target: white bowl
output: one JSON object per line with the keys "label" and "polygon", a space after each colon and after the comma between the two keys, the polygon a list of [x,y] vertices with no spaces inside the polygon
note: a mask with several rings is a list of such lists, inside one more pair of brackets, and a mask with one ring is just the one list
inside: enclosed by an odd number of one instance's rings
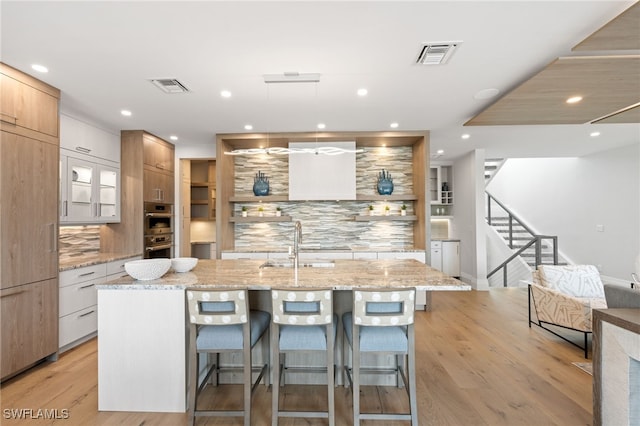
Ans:
{"label": "white bowl", "polygon": [[126,262],[124,266],[127,273],[136,280],[153,280],[161,277],[171,268],[171,259],[165,258],[157,258],[155,259],[145,259]]}
{"label": "white bowl", "polygon": [[171,259],[172,267],[174,271],[179,273],[191,271],[198,263],[198,258],[190,257],[182,257],[178,258]]}

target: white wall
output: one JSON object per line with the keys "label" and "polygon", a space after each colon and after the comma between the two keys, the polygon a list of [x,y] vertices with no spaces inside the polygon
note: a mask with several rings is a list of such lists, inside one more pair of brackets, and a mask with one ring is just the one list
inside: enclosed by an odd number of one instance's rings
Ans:
{"label": "white wall", "polygon": [[469,283],[477,290],[488,290],[486,245],[485,236],[484,201],[484,164],[485,154],[483,149],[477,149],[458,159],[453,165],[454,204],[452,225],[450,232],[450,237],[460,239],[461,259],[461,279]]}
{"label": "white wall", "polygon": [[[486,189],[519,216],[536,232],[548,235],[557,235],[560,252],[572,263],[598,265],[603,276],[629,281],[635,258],[640,252],[640,142],[631,145],[578,158],[517,159],[508,160]],[[602,225],[603,233],[597,230]]]}

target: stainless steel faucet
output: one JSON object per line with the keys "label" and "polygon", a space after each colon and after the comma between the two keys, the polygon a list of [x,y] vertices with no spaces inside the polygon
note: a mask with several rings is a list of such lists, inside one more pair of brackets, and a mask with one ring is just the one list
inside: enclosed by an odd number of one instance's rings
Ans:
{"label": "stainless steel faucet", "polygon": [[294,267],[297,272],[299,264],[299,245],[302,241],[302,226],[300,221],[296,221],[294,229],[294,243],[293,252],[291,256],[294,262]]}

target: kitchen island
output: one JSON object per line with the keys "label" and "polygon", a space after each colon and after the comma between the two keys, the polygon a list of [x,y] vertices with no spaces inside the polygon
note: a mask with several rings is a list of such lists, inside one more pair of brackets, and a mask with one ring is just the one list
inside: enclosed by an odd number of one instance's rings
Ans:
{"label": "kitchen island", "polygon": [[[314,262],[302,262],[313,267],[300,267],[296,273],[292,267],[265,267],[265,260],[200,260],[195,269],[186,273],[169,273],[155,281],[137,281],[130,278],[123,278],[98,285],[98,409],[102,411],[186,412],[188,326],[184,293],[186,288],[249,288],[252,308],[271,311],[271,302],[268,291],[272,288],[331,288],[336,291],[333,310],[339,315],[351,309],[351,290],[355,288],[377,288],[414,287],[418,290],[433,291],[469,291],[472,287],[415,260],[342,260]],[[341,359],[341,339],[339,333],[336,351],[337,360]],[[258,349],[257,358],[268,350],[266,346]]]}

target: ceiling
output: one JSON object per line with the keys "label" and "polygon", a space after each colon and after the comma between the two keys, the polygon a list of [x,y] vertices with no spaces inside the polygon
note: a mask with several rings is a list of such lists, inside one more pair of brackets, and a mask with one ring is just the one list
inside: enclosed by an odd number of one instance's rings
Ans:
{"label": "ceiling", "polygon": [[[391,131],[390,123],[397,122],[399,131],[431,130],[431,154],[442,148],[442,160],[453,159],[475,148],[485,148],[487,157],[577,156],[640,142],[640,128],[637,111],[593,124],[581,117],[564,116],[562,106],[544,107],[525,96],[523,111],[539,110],[557,118],[554,122],[530,123],[525,114],[510,123],[485,122],[478,126],[471,122],[517,94],[519,90],[554,69],[548,67],[570,64],[580,76],[577,56],[640,55],[638,48],[615,40],[619,33],[602,31],[594,44],[581,43],[636,2],[632,1],[411,1],[221,2],[217,1],[43,2],[1,0],[0,5],[0,61],[33,75],[62,90],[61,111],[112,130],[143,129],[168,140],[171,135],[178,135],[177,145],[212,144],[217,133],[243,133],[245,124],[253,124],[253,132],[315,132],[317,122],[326,123],[326,132]],[[461,42],[446,64],[426,66],[415,63],[423,42]],[[320,73],[320,83],[264,83],[264,74]],[[179,94],[164,94],[148,80],[176,78],[191,91]],[[627,67],[625,100],[639,97],[640,79],[634,64]],[[635,15],[625,21],[633,36],[640,38],[640,23]],[[596,68],[592,77],[610,83],[612,70]],[[489,99],[475,99],[483,89],[498,89],[499,95]],[[30,69],[35,62],[47,66],[50,72],[41,75]],[[534,86],[537,96],[546,92],[546,86]],[[360,87],[369,90],[364,98],[355,94]],[[233,93],[228,99],[219,95],[223,89]],[[121,109],[131,110],[132,117],[121,116]],[[503,109],[511,115],[513,105]]]}

